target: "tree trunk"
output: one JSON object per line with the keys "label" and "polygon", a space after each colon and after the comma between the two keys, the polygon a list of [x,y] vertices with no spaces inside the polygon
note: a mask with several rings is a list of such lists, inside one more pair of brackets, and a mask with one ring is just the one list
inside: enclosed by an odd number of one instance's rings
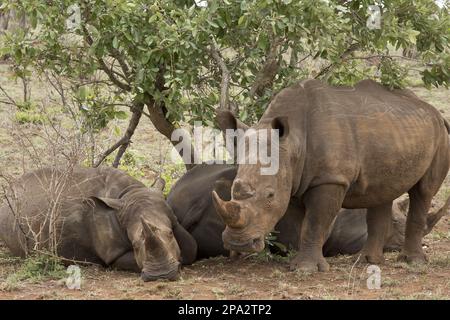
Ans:
{"label": "tree trunk", "polygon": [[[146,94],[144,103],[146,104],[149,112],[148,114],[151,121],[157,130],[166,137],[167,137],[174,147],[181,143],[178,141],[172,141],[172,134],[176,128],[167,118],[167,110],[163,102],[157,103],[152,96]],[[195,150],[191,140],[185,142],[190,144],[190,154],[185,160],[183,150],[179,150],[180,156],[184,159],[184,163],[187,170],[189,170],[195,166]],[[165,70],[165,66],[161,65],[158,73],[156,79],[155,87],[161,92],[163,92],[167,89],[164,84],[165,83],[164,76]]]}
{"label": "tree trunk", "polygon": [[10,13],[8,12],[0,12],[0,34],[7,30],[8,28],[10,16]]}
{"label": "tree trunk", "polygon": [[[172,141],[172,134],[176,128],[166,117],[166,108],[155,103],[155,102],[151,97],[147,97],[146,102],[149,117],[152,123],[159,132],[169,139],[173,146],[178,145],[179,141]],[[189,141],[190,146],[190,155],[188,163],[185,162],[185,166],[187,170],[191,169],[195,166],[194,159],[195,151],[191,141]],[[182,159],[184,155],[183,152],[179,152]]]}

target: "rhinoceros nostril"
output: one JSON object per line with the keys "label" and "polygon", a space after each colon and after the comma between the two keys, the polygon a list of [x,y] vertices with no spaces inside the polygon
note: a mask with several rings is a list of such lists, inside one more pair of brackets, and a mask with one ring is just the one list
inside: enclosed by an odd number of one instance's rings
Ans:
{"label": "rhinoceros nostril", "polygon": [[256,247],[261,243],[262,239],[261,237],[257,237],[259,238],[254,238],[252,241],[252,246],[255,247]]}

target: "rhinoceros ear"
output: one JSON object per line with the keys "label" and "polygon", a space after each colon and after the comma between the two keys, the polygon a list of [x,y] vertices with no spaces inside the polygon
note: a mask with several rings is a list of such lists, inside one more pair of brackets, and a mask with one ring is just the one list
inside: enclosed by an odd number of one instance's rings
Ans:
{"label": "rhinoceros ear", "polygon": [[197,253],[197,243],[191,234],[184,229],[180,224],[174,225],[173,232],[176,240],[180,249],[182,264],[185,265],[189,265],[196,261]]}
{"label": "rhinoceros ear", "polygon": [[222,178],[217,180],[214,184],[214,189],[221,199],[228,201],[231,200],[231,190],[233,182],[233,180]]}
{"label": "rhinoceros ear", "polygon": [[101,203],[107,207],[117,210],[121,210],[124,206],[124,201],[120,199],[116,199],[104,197],[95,197],[95,196],[90,198],[93,200]]}
{"label": "rhinoceros ear", "polygon": [[[237,134],[241,134],[249,128],[248,126],[236,118],[232,112],[225,110],[217,110],[216,121],[219,127],[223,133],[224,141],[227,141],[227,130],[239,130]],[[233,137],[233,145],[226,143],[227,150],[230,154],[234,160],[234,163],[236,163],[238,153],[237,150],[237,137]]]}
{"label": "rhinoceros ear", "polygon": [[287,117],[283,116],[279,116],[274,118],[271,123],[272,129],[279,130],[279,137],[280,139],[286,137],[289,133],[289,125]]}
{"label": "rhinoceros ear", "polygon": [[226,129],[231,129],[235,130],[239,129],[246,130],[249,128],[248,126],[236,118],[233,113],[227,110],[219,110],[218,112],[217,110],[216,120],[218,124],[220,129],[225,132]]}

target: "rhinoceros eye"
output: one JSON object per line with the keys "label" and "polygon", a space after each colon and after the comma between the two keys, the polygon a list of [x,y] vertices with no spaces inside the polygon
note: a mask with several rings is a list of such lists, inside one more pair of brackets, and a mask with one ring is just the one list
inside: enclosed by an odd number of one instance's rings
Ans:
{"label": "rhinoceros eye", "polygon": [[275,194],[275,190],[271,188],[267,188],[269,189],[266,189],[265,193],[265,197],[268,199],[272,199],[273,198]]}

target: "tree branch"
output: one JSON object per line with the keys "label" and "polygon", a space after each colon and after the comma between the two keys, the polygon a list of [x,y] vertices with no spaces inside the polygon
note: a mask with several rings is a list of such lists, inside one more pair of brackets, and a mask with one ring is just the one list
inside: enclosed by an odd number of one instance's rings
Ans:
{"label": "tree branch", "polygon": [[278,50],[280,46],[284,41],[280,39],[274,39],[270,45],[270,47],[267,53],[265,62],[263,66],[256,76],[255,81],[249,91],[249,96],[253,99],[256,95],[260,97],[264,94],[264,89],[271,85],[273,81],[279,70],[279,60]]}
{"label": "tree branch", "polygon": [[[175,146],[180,142],[176,141],[172,141],[172,134],[176,128],[167,118],[167,113],[168,111],[163,101],[157,102],[152,95],[146,93],[144,96],[144,102],[147,106],[148,114],[144,114],[151,120],[152,123],[159,132],[169,139],[170,142]],[[165,86],[164,74],[165,70],[164,66],[160,66],[160,69],[156,76],[155,87],[159,92],[163,92],[168,89]],[[187,143],[191,144],[190,153],[190,162],[185,164],[186,169],[189,170],[195,166],[194,160],[195,158],[195,150],[190,140],[183,143]],[[183,150],[180,150],[179,154],[183,159]]]}
{"label": "tree branch", "polygon": [[[114,71],[106,65],[105,61],[100,57],[96,57],[101,69],[105,72],[113,84],[114,84],[120,88],[125,91],[131,91],[131,87],[127,84],[119,80],[115,75]],[[90,47],[94,42],[94,41],[85,26],[84,26],[82,27],[85,38],[85,40]],[[119,63],[120,65],[120,61],[118,59]]]}
{"label": "tree branch", "polygon": [[222,73],[221,86],[220,101],[219,108],[222,110],[230,110],[229,97],[229,91],[230,73],[228,68],[224,61],[222,56],[217,47],[216,40],[212,39],[211,47],[210,51],[213,58],[216,62],[220,68]]}
{"label": "tree branch", "polygon": [[[17,104],[15,100],[9,95],[8,94],[4,88],[0,85],[0,90],[4,95],[4,96],[11,102],[7,104],[9,104],[17,106]],[[3,102],[6,103],[8,102]]]}
{"label": "tree branch", "polygon": [[[340,59],[339,63],[341,63],[343,61],[355,51],[359,49],[360,47],[361,46],[357,43],[353,43],[340,55]],[[316,79],[321,77],[328,73],[334,69],[338,63],[331,63],[320,71],[314,78]]]}
{"label": "tree branch", "polygon": [[405,56],[397,55],[391,55],[377,54],[379,55],[361,56],[348,57],[342,60],[342,61],[353,60],[367,60],[375,58],[397,58],[406,60],[410,61],[419,62],[421,61],[418,59],[410,58]]}
{"label": "tree branch", "polygon": [[142,115],[143,107],[143,103],[134,103],[132,110],[132,116],[129,122],[128,127],[123,137],[119,140],[113,145],[104,152],[103,153],[94,165],[94,167],[98,167],[109,155],[119,148],[118,152],[113,163],[113,167],[117,168],[120,163],[120,160],[127,148],[131,142],[131,138],[133,135],[140,121]]}
{"label": "tree branch", "polygon": [[131,74],[128,64],[126,62],[123,57],[117,49],[113,49],[111,53],[112,57],[116,59],[118,62],[122,70],[125,77],[125,79],[128,83],[130,82]]}

